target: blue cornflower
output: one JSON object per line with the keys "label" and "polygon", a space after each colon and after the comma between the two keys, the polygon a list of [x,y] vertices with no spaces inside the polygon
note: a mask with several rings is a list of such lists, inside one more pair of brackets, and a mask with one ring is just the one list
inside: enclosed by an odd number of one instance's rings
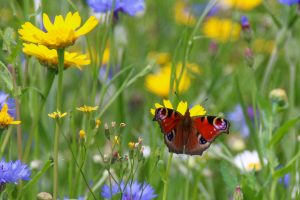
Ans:
{"label": "blue cornflower", "polygon": [[279,2],[279,3],[287,5],[291,5],[295,4],[300,3],[300,0],[278,0]]}
{"label": "blue cornflower", "polygon": [[112,10],[113,9],[114,16],[118,17],[118,13],[121,12],[122,12],[131,16],[135,16],[138,12],[142,11],[145,9],[145,5],[144,0],[87,0],[88,5],[93,8],[95,12],[105,13]]}
{"label": "blue cornflower", "polygon": [[[248,137],[250,133],[250,131],[245,118],[241,105],[237,105],[234,109],[234,111],[229,113],[227,116],[228,116],[228,120],[232,122],[233,126],[238,130],[239,130],[242,136],[244,137]],[[249,106],[247,109],[247,114],[251,121],[253,122],[254,120],[254,112],[253,108]]]}
{"label": "blue cornflower", "polygon": [[250,24],[248,18],[246,16],[242,15],[240,21],[240,23],[242,27],[242,29],[249,29],[250,28]]}
{"label": "blue cornflower", "polygon": [[2,159],[0,162],[0,185],[2,185],[8,183],[12,183],[16,184],[21,180],[30,180],[31,171],[26,164],[23,164],[20,160],[14,161],[16,162],[10,161],[11,162],[6,162]]}
{"label": "blue cornflower", "polygon": [[111,189],[108,185],[103,185],[101,194],[103,198],[110,199],[115,195],[122,192],[122,200],[150,200],[156,197],[157,195],[152,187],[148,184],[144,182],[143,184],[139,183],[135,181],[131,183],[128,183],[125,188],[125,185],[122,181],[119,187],[117,184],[114,184]]}
{"label": "blue cornflower", "polygon": [[8,113],[11,117],[16,118],[16,114],[15,101],[13,98],[9,98],[9,95],[5,93],[2,91],[0,91],[0,110],[1,110],[5,102],[7,104],[8,108]]}

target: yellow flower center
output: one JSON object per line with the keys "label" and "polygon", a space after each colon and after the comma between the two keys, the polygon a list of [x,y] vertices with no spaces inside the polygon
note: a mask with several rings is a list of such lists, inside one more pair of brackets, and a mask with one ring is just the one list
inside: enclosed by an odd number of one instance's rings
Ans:
{"label": "yellow flower center", "polygon": [[250,163],[247,165],[247,169],[252,170],[253,168],[256,172],[257,171],[261,169],[261,164],[259,163]]}

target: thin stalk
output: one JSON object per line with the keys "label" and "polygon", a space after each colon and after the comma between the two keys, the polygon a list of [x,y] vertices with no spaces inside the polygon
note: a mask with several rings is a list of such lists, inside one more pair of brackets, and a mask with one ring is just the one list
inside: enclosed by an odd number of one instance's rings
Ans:
{"label": "thin stalk", "polygon": [[[57,120],[56,124],[56,128],[54,140],[54,153],[53,157],[54,161],[53,176],[53,199],[57,199],[58,189],[58,149],[59,143],[60,127],[61,123]],[[62,99],[62,84],[63,80],[64,60],[64,49],[57,49],[58,59],[58,80],[57,99],[57,111],[61,111],[62,105],[61,101]]]}
{"label": "thin stalk", "polygon": [[171,153],[168,160],[166,172],[165,177],[164,183],[163,196],[163,200],[166,200],[167,198],[168,184],[169,178],[169,174],[172,161],[173,155],[173,153]]}
{"label": "thin stalk", "polygon": [[[18,159],[21,160],[22,158],[22,132],[21,127],[19,124],[17,127],[17,143]],[[17,79],[15,69],[11,64],[11,68],[13,80],[13,86],[16,91],[17,89]],[[16,117],[18,121],[20,118],[20,104],[18,99],[17,98],[15,102],[16,108]]]}
{"label": "thin stalk", "polygon": [[23,161],[25,161],[26,162],[30,153],[30,151],[34,134],[36,131],[38,127],[38,125],[43,108],[48,96],[52,86],[54,79],[55,75],[55,71],[51,69],[50,68],[47,72],[46,79],[46,84],[47,84],[44,92],[43,93],[43,98],[41,99],[41,103],[37,113],[34,118],[33,121],[29,135],[29,137],[26,144],[25,150],[23,156]]}
{"label": "thin stalk", "polygon": [[262,92],[265,92],[266,86],[267,86],[273,70],[275,64],[278,57],[278,52],[280,47],[282,47],[286,39],[288,30],[287,27],[283,27],[278,33],[276,37],[276,41],[275,46],[272,51],[270,58],[269,58],[265,73],[264,74],[264,75],[261,87],[262,88]]}

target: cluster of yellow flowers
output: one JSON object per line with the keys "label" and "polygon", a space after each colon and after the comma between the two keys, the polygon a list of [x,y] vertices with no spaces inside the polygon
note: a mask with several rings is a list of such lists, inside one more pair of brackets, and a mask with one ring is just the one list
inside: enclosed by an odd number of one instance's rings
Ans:
{"label": "cluster of yellow flowers", "polygon": [[[78,12],[73,13],[69,12],[64,19],[61,15],[55,17],[53,24],[50,20],[47,14],[43,14],[43,24],[45,28],[46,32],[41,30],[29,22],[25,22],[19,30],[20,38],[27,43],[24,43],[23,52],[28,55],[36,57],[40,62],[48,67],[52,68],[57,69],[58,61],[58,53],[53,49],[64,49],[69,46],[73,45],[78,38],[83,35],[91,31],[98,23],[97,19],[93,16],[90,17],[83,26],[80,27],[81,23],[81,18]],[[83,55],[78,53],[72,53],[65,51],[64,54],[64,68],[67,68],[71,66],[75,66],[81,69],[81,66],[90,64],[90,60],[89,60],[87,55]]]}

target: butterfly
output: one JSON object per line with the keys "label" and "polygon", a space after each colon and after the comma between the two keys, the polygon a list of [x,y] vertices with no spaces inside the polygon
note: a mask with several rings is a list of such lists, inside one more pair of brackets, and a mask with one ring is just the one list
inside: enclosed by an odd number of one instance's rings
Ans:
{"label": "butterfly", "polygon": [[168,148],[170,153],[171,152],[179,154],[197,155],[201,155],[221,133],[229,133],[229,129],[230,125],[229,121],[223,118],[215,116],[191,116],[188,107],[184,115],[173,109],[164,107],[155,108],[155,112],[153,120],[158,122],[164,135],[164,141]]}

